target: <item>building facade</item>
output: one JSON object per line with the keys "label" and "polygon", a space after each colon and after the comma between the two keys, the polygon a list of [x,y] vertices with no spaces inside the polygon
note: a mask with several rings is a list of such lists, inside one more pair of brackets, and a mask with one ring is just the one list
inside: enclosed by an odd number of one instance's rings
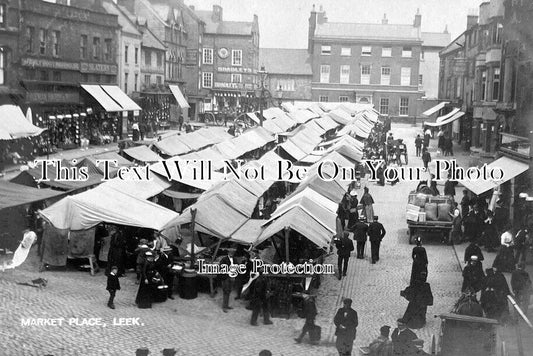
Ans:
{"label": "building facade", "polygon": [[419,90],[420,59],[422,48],[421,27],[421,15],[417,13],[413,25],[391,25],[385,17],[380,24],[340,23],[328,22],[325,12],[321,8],[318,12],[313,8],[309,21],[309,34],[308,49],[312,57],[313,80],[312,85],[312,100],[317,101],[372,103],[381,114],[393,118],[413,118],[418,115],[420,102],[423,92]]}
{"label": "building facade", "polygon": [[264,67],[267,74],[265,86],[269,91],[272,106],[277,106],[284,102],[304,101],[308,101],[312,100],[311,85],[313,75],[312,70],[310,53],[305,49],[261,48],[259,61],[260,67]]}
{"label": "building facade", "polygon": [[209,90],[210,96],[204,100],[204,111],[209,112],[223,112],[232,113],[252,111],[257,102],[255,91],[257,87],[257,73],[259,65],[259,35],[258,18],[255,14],[252,22],[227,21],[223,19],[223,10],[221,6],[214,5],[212,11],[194,11],[205,24],[205,31],[202,41],[200,86],[204,90]]}
{"label": "building facade", "polygon": [[451,40],[451,36],[446,28],[443,33],[422,32],[422,44],[420,60],[419,89],[424,92],[424,99],[430,101],[438,100],[439,88],[439,79],[440,61],[439,52],[449,45]]}
{"label": "building facade", "polygon": [[18,48],[19,44],[18,38],[19,34],[19,23],[20,19],[19,6],[19,1],[9,0],[0,1],[0,104],[21,104],[23,93],[19,84],[19,80],[17,72],[20,52]]}

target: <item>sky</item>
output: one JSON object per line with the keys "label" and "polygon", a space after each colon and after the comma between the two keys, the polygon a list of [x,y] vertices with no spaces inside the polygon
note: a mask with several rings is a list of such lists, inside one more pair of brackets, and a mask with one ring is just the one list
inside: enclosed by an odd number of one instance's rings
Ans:
{"label": "sky", "polygon": [[312,5],[315,4],[317,11],[322,4],[329,22],[341,22],[380,23],[385,12],[390,24],[412,24],[418,7],[422,16],[422,32],[443,32],[446,25],[453,39],[460,35],[466,28],[466,16],[473,10],[477,15],[482,0],[185,0],[185,4],[194,5],[197,10],[211,10],[214,3],[223,7],[223,16],[224,20],[243,21],[252,21],[254,13],[259,16],[260,38],[260,47],[269,48],[307,48],[307,41],[308,21]]}

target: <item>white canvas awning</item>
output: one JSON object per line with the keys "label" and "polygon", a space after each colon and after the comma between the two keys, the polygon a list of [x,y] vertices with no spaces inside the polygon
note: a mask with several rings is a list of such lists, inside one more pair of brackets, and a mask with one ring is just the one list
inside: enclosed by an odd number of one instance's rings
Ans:
{"label": "white canvas awning", "polygon": [[174,85],[169,85],[169,87],[179,106],[184,109],[186,108],[190,108],[190,106],[182,93],[178,86]]}
{"label": "white canvas awning", "polygon": [[424,122],[424,126],[438,127],[451,123],[456,120],[460,118],[466,114],[460,110],[453,115],[444,120],[438,122],[432,123]]}
{"label": "white canvas awning", "polygon": [[449,104],[449,102],[442,102],[427,110],[422,113],[422,116],[426,116],[428,117],[442,109],[445,105]]}
{"label": "white canvas awning", "polygon": [[31,136],[36,136],[42,133],[44,130],[34,125],[26,119],[20,107],[13,105],[2,105],[0,108],[0,139],[8,140],[13,139]]}
{"label": "white canvas awning", "polygon": [[91,95],[107,112],[118,112],[125,110],[119,105],[117,101],[113,100],[99,85],[81,85],[81,87]]}
{"label": "white canvas awning", "polygon": [[118,86],[108,85],[102,85],[101,87],[105,93],[106,93],[113,99],[122,107],[122,111],[139,111],[143,109],[139,106],[121,90]]}

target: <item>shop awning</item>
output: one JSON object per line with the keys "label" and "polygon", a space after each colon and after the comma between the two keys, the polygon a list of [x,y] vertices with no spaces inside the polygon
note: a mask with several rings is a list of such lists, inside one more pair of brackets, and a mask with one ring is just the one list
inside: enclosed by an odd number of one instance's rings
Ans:
{"label": "shop awning", "polygon": [[45,130],[33,125],[30,121],[28,121],[20,107],[13,105],[2,105],[0,108],[0,140],[8,140],[39,135]]}
{"label": "shop awning", "polygon": [[246,114],[251,120],[258,124],[260,124],[260,120],[254,112],[250,112]]}
{"label": "shop awning", "polygon": [[139,106],[121,90],[118,86],[106,85],[101,85],[101,88],[113,99],[121,106],[123,111],[139,111],[143,109]]}
{"label": "shop awning", "polygon": [[435,113],[442,109],[445,105],[449,104],[449,102],[441,102],[435,106],[425,111],[420,115],[425,116],[430,116]]}
{"label": "shop awning", "polygon": [[0,209],[8,208],[27,204],[52,198],[61,196],[66,193],[50,189],[40,189],[0,180]]}
{"label": "shop awning", "polygon": [[487,171],[489,171],[493,168],[500,168],[504,171],[504,176],[502,180],[497,182],[490,180],[480,180],[473,182],[465,180],[460,182],[462,183],[464,187],[473,192],[474,194],[479,195],[504,183],[526,171],[529,169],[529,165],[522,162],[517,161],[508,157],[502,157],[487,165]]}
{"label": "shop awning", "polygon": [[204,177],[205,179],[193,179],[193,174],[190,166],[189,169],[183,169],[185,166],[184,162],[181,167],[182,178],[181,179],[175,163],[174,161],[180,161],[180,157],[174,157],[165,161],[168,169],[168,174],[162,162],[158,162],[154,164],[150,165],[150,170],[155,173],[159,174],[164,179],[168,179],[167,174],[170,175],[170,180],[177,182],[196,188],[203,190],[207,190],[219,181],[223,179],[224,177],[222,173],[215,172],[211,172],[211,179],[207,179],[208,177]]}
{"label": "shop awning", "polygon": [[179,106],[183,109],[188,108],[190,108],[190,106],[182,93],[179,87],[175,85],[169,85],[169,87],[173,95],[177,101]]}
{"label": "shop awning", "polygon": [[196,131],[194,132],[202,136],[208,140],[211,144],[216,144],[223,141],[233,138],[233,136],[228,133],[226,128],[222,127],[206,127],[208,128],[203,128]]}
{"label": "shop awning", "polygon": [[133,148],[124,149],[123,152],[128,156],[135,160],[142,162],[150,163],[155,162],[162,160],[162,158],[146,146],[142,145],[143,146],[131,147]]}
{"label": "shop awning", "polygon": [[460,109],[459,108],[455,108],[447,114],[444,115],[437,118],[436,121],[438,123],[448,119],[449,118],[453,117],[454,115],[460,111]]}
{"label": "shop awning", "polygon": [[226,158],[227,159],[235,159],[241,156],[245,153],[247,153],[241,148],[243,147],[237,147],[233,141],[234,140],[227,140],[214,145],[214,148],[220,152],[222,156]]}
{"label": "shop awning", "polygon": [[424,122],[424,125],[432,127],[439,127],[444,125],[449,124],[465,115],[465,113],[461,111],[458,111],[458,112],[444,120],[433,123]]}
{"label": "shop awning", "polygon": [[340,125],[330,117],[325,117],[319,118],[315,120],[316,123],[323,128],[326,132],[335,129]]}
{"label": "shop awning", "polygon": [[120,112],[125,110],[120,106],[118,102],[111,97],[98,85],[81,85],[81,87],[91,95],[107,112]]}
{"label": "shop awning", "polygon": [[276,107],[272,107],[263,111],[263,115],[264,119],[269,120],[279,117],[283,116],[284,114],[283,110],[280,109]]}
{"label": "shop awning", "polygon": [[346,189],[341,186],[337,181],[325,181],[315,174],[311,175],[308,175],[297,188],[293,194],[296,194],[302,191],[308,187],[314,190],[318,193],[325,197],[334,202],[339,203],[345,195]]}

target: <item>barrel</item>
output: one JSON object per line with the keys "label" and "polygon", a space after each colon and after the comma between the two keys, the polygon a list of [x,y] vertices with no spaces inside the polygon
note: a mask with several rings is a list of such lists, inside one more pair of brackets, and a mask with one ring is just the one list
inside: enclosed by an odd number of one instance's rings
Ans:
{"label": "barrel", "polygon": [[195,299],[198,295],[196,282],[197,274],[196,270],[192,269],[183,269],[183,270],[178,282],[179,296],[183,299]]}

